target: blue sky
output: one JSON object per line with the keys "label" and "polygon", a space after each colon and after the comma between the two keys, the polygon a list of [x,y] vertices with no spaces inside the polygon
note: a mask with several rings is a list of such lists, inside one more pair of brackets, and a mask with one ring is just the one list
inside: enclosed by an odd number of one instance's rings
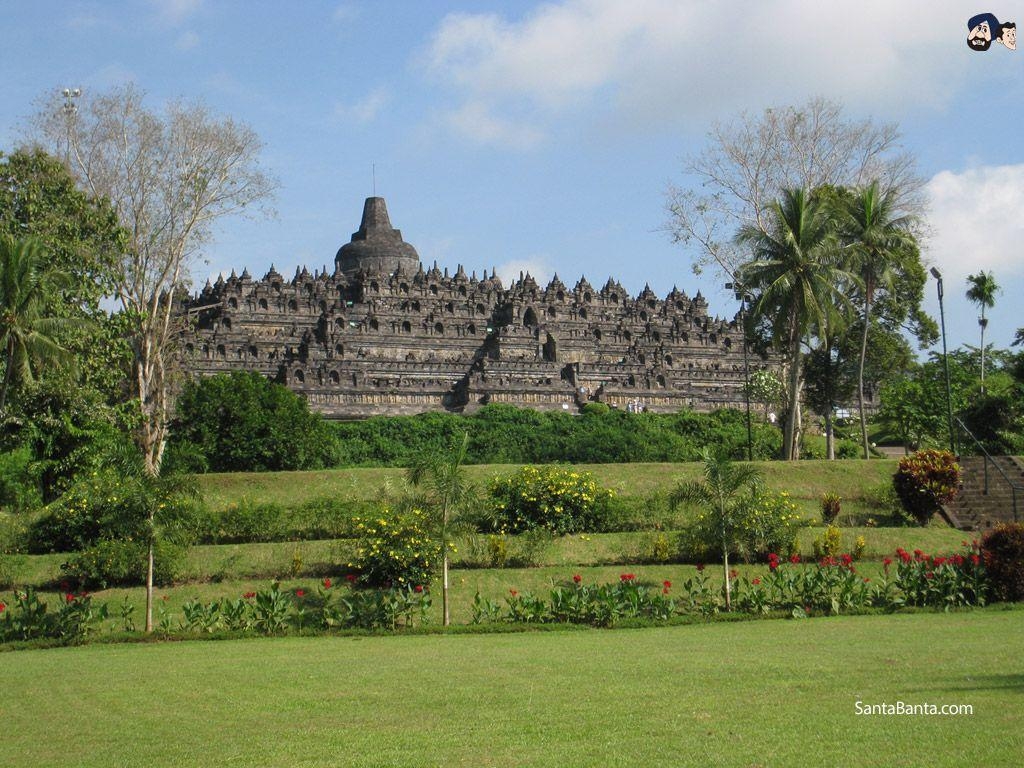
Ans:
{"label": "blue sky", "polygon": [[[961,2],[740,0],[726,4],[688,0],[562,0],[558,2],[237,2],[209,0],[14,3],[5,8],[0,86],[0,149],[14,148],[37,99],[67,86],[94,93],[131,80],[147,91],[151,106],[176,97],[195,99],[249,124],[265,141],[263,164],[280,181],[274,218],[226,220],[194,273],[196,280],[246,266],[259,276],[273,263],[287,275],[298,265],[331,266],[335,252],[358,226],[363,199],[374,191],[370,167],[376,165],[376,192],[387,199],[392,220],[427,263],[480,270],[495,266],[506,279],[527,268],[543,280],[555,272],[570,285],[583,273],[596,285],[612,274],[634,295],[648,282],[662,296],[675,284],[692,294],[701,289],[721,315],[736,311],[711,274],[693,275],[690,254],[663,233],[666,187],[691,183],[682,172],[682,159],[701,150],[713,122],[820,95],[842,102],[849,117],[898,122],[929,186],[931,236],[924,254],[946,274],[947,318],[951,346],[977,342],[977,312],[963,297],[967,273],[990,268],[1004,288],[990,320],[990,341],[1006,347],[1024,320],[1024,53],[995,44],[983,54],[965,47],[967,16],[989,10],[1002,20],[1024,21],[1024,1],[974,8]],[[929,309],[937,314],[934,284],[928,285]]]}

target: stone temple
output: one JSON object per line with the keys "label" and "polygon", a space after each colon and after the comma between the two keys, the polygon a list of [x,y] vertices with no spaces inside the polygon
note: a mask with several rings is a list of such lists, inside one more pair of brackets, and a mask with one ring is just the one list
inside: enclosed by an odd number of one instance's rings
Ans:
{"label": "stone temple", "polygon": [[[259,371],[303,395],[313,409],[331,418],[345,419],[435,411],[470,412],[489,402],[536,409],[576,411],[590,401],[621,409],[672,412],[687,408],[702,411],[744,404],[743,330],[738,317],[728,320],[709,316],[707,303],[699,292],[692,298],[675,288],[662,300],[648,286],[634,298],[613,278],[596,290],[583,276],[570,288],[556,276],[543,288],[527,273],[506,288],[493,272],[467,275],[461,265],[453,275],[434,266],[425,270],[416,251],[390,223],[384,198],[367,198],[359,229],[337,253],[333,273],[301,269],[288,281],[272,267],[262,279],[253,280],[247,270],[211,284],[182,304],[190,322],[182,342],[186,371],[195,376],[241,369]],[[766,366],[766,361],[751,352],[750,371]]]}

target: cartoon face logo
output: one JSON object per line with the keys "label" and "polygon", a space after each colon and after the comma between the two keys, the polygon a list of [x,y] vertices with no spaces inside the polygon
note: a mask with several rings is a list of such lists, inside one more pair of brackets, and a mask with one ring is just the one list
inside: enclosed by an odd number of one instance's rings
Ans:
{"label": "cartoon face logo", "polygon": [[993,41],[1000,42],[1010,50],[1016,50],[1016,23],[1010,22],[1001,24],[992,13],[982,13],[971,17],[967,23],[968,31],[967,44],[970,49],[976,51],[988,51]]}
{"label": "cartoon face logo", "polygon": [[1001,43],[1010,50],[1016,50],[1016,25],[1013,21],[1001,24],[1000,32],[997,41]]}

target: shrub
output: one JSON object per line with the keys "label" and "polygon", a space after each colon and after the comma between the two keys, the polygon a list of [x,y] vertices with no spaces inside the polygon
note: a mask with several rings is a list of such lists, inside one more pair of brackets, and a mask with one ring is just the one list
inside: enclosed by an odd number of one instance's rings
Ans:
{"label": "shrub", "polygon": [[305,400],[281,385],[272,383],[259,373],[235,371],[229,374],[220,374],[187,383],[177,401],[168,450],[171,461],[191,469],[200,469],[203,458],[211,472],[315,469],[333,465],[337,456],[337,446],[332,432],[320,415],[311,412]]}
{"label": "shrub", "polygon": [[841,499],[839,495],[834,493],[826,493],[821,496],[821,511],[822,521],[827,525],[834,523],[840,515],[841,509]]}
{"label": "shrub", "polygon": [[[383,510],[377,518],[356,520],[357,541],[354,561],[348,565],[359,572],[359,584],[372,587],[427,586],[430,582],[441,557],[441,545],[430,529],[428,521],[422,510],[414,508],[407,511]],[[455,551],[454,547],[449,547],[449,551]]]}
{"label": "shrub", "polygon": [[1017,523],[1008,523],[999,525],[985,533],[981,541],[981,551],[984,558],[984,564],[990,580],[993,597],[998,600],[1007,601],[1017,601],[1024,600],[1024,525]]}
{"label": "shrub", "polygon": [[611,490],[599,488],[590,473],[554,466],[525,466],[512,475],[496,478],[490,483],[489,492],[493,505],[492,529],[501,533],[516,534],[540,528],[544,528],[558,535],[599,530],[607,514],[609,502],[615,496]]}
{"label": "shrub", "polygon": [[796,506],[790,499],[788,492],[775,492],[760,488],[750,499],[740,529],[740,553],[748,562],[756,559],[760,559],[772,552],[791,552],[796,538],[797,532],[803,523]]}
{"label": "shrub", "polygon": [[6,508],[18,512],[38,507],[41,503],[37,473],[33,468],[31,451],[25,446],[14,450],[0,453],[0,508]]}
{"label": "shrub", "polygon": [[835,525],[830,525],[825,528],[823,534],[819,537],[815,537],[812,544],[815,558],[818,559],[836,557],[842,549],[842,534],[840,528]]}
{"label": "shrub", "polygon": [[895,490],[905,508],[920,525],[926,525],[934,514],[939,511],[942,505],[951,501],[955,498],[960,486],[961,472],[953,454],[947,451],[929,449],[919,451],[912,455],[901,459],[893,479]]}
{"label": "shrub", "polygon": [[[115,586],[137,586],[145,583],[148,563],[148,548],[146,542],[141,540],[117,540],[103,539],[75,554],[61,566],[63,575],[81,587],[92,589],[105,589]],[[179,574],[184,560],[185,548],[168,541],[156,540],[154,547],[154,583],[161,585],[171,584]]]}

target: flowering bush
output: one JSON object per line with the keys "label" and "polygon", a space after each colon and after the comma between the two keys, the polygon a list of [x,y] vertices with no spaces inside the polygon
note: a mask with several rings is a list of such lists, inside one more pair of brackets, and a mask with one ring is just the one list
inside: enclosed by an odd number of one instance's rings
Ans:
{"label": "flowering bush", "polygon": [[[985,566],[976,545],[969,545],[965,551],[946,556],[931,556],[918,549],[912,554],[901,548],[897,549],[895,585],[903,594],[895,603],[916,606],[928,606],[948,608],[972,605],[985,605],[988,588]],[[888,562],[885,566],[887,574],[892,566]]]}
{"label": "flowering bush", "polygon": [[1024,599],[1024,525],[1016,523],[999,525],[986,532],[982,539],[980,547],[991,582],[994,599],[1006,601],[1018,601]]}
{"label": "flowering bush", "polygon": [[900,459],[897,471],[893,478],[894,488],[904,507],[920,525],[926,525],[943,504],[951,502],[957,495],[961,482],[961,471],[952,453],[940,450],[928,449]]}
{"label": "flowering bush", "polygon": [[[357,541],[354,560],[348,566],[357,570],[359,583],[366,586],[387,588],[429,584],[441,557],[441,544],[430,530],[426,516],[422,510],[416,508],[406,511],[383,510],[378,517],[369,519],[356,518]],[[455,552],[455,547],[449,546],[449,551]]]}
{"label": "flowering bush", "polygon": [[68,592],[59,600],[56,610],[50,610],[49,605],[38,597],[33,589],[15,591],[13,600],[10,604],[0,601],[0,642],[46,638],[57,639],[68,645],[84,641],[97,623],[107,618],[107,609],[105,604],[98,607],[93,607],[92,598],[87,593],[77,594]]}
{"label": "flowering bush", "polygon": [[543,527],[558,535],[591,531],[599,528],[614,494],[611,490],[599,488],[590,473],[554,466],[525,466],[512,475],[496,478],[491,483],[488,490],[492,503],[492,519],[486,522],[495,532],[516,534]]}
{"label": "flowering bush", "polygon": [[[735,540],[731,552],[750,562],[763,558],[769,552],[789,552],[793,550],[799,528],[804,524],[796,506],[787,492],[775,492],[760,488],[747,497],[737,509],[735,517]],[[721,532],[714,515],[706,510],[697,513],[683,535],[684,547],[691,556],[703,557],[720,553],[721,543]]]}

